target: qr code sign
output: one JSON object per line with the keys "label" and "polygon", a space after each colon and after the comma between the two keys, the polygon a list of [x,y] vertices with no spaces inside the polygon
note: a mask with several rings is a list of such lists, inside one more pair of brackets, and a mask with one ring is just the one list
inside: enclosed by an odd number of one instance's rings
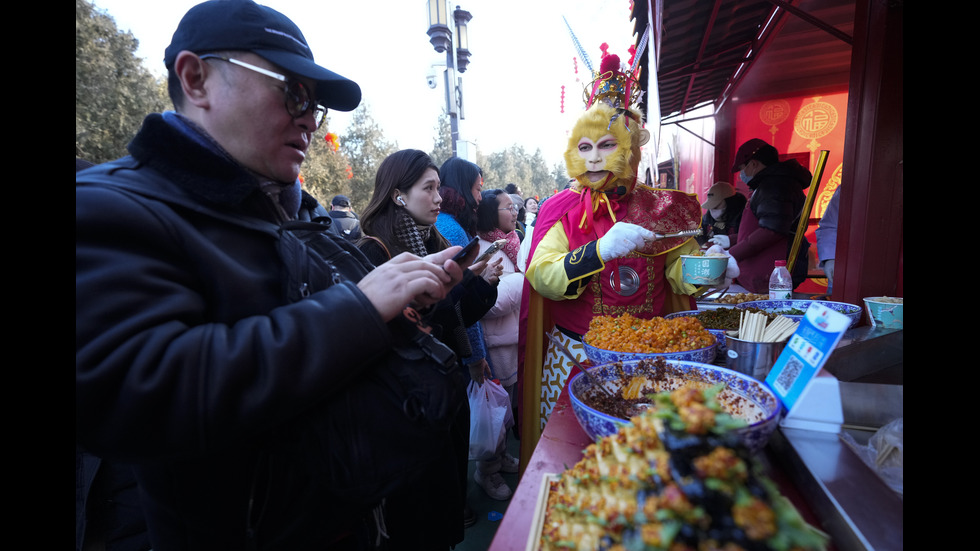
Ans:
{"label": "qr code sign", "polygon": [[790,356],[782,370],[773,383],[777,391],[785,395],[793,385],[800,375],[803,369],[804,365],[796,356]]}

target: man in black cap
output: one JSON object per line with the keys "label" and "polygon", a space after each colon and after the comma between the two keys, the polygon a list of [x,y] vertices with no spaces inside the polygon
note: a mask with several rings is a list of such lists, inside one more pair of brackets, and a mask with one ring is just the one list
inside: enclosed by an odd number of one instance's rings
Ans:
{"label": "man in black cap", "polygon": [[355,242],[360,239],[362,234],[358,217],[353,211],[349,197],[342,195],[335,195],[331,202],[331,208],[329,215],[333,222],[332,227],[348,241]]}
{"label": "man in black cap", "polygon": [[[374,528],[369,510],[351,518],[346,496],[329,496],[323,486],[315,484],[295,453],[298,419],[336,399],[391,351],[395,338],[391,323],[410,305],[423,309],[441,300],[462,277],[461,266],[450,259],[459,246],[421,259],[407,253],[373,269],[357,248],[312,223],[298,177],[312,137],[328,109],[352,111],[360,101],[359,85],[316,64],[304,35],[286,16],[249,0],[209,0],[190,9],[180,23],[164,56],[175,111],[149,115],[129,146],[130,156],[76,173],[76,443],[95,454],[134,465],[154,550],[349,549],[359,540],[349,535]],[[373,443],[367,434],[367,455],[382,457],[399,452]]]}
{"label": "man in black cap", "polygon": [[[728,251],[736,259],[741,273],[735,282],[753,293],[767,293],[769,279],[776,260],[788,260],[789,252],[806,197],[803,191],[809,187],[812,177],[810,171],[793,159],[780,162],[777,149],[763,140],[756,138],[747,141],[738,148],[732,167],[732,173],[738,173],[741,180],[752,192],[740,220],[736,242]],[[805,280],[808,268],[807,263],[808,241],[804,239],[792,273],[794,288]]]}

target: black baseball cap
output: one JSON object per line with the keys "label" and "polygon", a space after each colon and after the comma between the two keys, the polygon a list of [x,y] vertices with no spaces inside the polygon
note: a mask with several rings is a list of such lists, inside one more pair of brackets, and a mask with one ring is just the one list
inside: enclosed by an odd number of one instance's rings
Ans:
{"label": "black baseball cap", "polygon": [[335,195],[332,200],[332,205],[343,207],[350,207],[351,205],[349,198],[343,195]]}
{"label": "black baseball cap", "polygon": [[311,50],[302,32],[289,18],[277,11],[249,0],[209,0],[193,7],[184,15],[165,52],[164,63],[170,70],[179,52],[187,50],[198,54],[223,50],[239,50],[251,52],[279,66],[293,74],[316,81],[316,101],[329,109],[341,111],[353,111],[361,101],[361,90],[357,83],[316,64]]}

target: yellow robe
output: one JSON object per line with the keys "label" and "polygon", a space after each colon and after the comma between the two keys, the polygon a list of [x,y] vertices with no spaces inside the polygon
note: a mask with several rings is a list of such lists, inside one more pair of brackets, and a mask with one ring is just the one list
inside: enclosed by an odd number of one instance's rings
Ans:
{"label": "yellow robe", "polygon": [[[564,262],[570,250],[570,242],[560,221],[548,228],[536,226],[535,231],[546,231],[536,246],[528,266],[526,275],[529,285],[525,289],[527,296],[526,333],[522,379],[521,458],[522,471],[529,461],[547,420],[573,364],[546,339],[545,334],[550,332],[565,343],[580,362],[586,360],[580,344],[556,330],[549,303],[555,301],[579,299],[591,280],[604,268],[604,263],[595,271],[570,277]],[[695,240],[689,239],[678,245],[655,256],[664,255],[664,279],[669,282],[669,289],[665,289],[664,303],[658,315],[691,309],[691,296],[699,287],[682,282],[680,255],[695,253],[699,248]],[[701,220],[697,215],[690,223],[697,227]],[[667,193],[687,195],[681,192],[671,191]],[[642,256],[635,252],[629,256]]]}

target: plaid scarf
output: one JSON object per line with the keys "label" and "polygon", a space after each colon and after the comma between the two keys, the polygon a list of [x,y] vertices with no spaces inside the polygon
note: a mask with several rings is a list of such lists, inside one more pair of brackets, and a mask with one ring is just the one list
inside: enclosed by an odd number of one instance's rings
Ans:
{"label": "plaid scarf", "polygon": [[432,226],[419,226],[405,208],[399,208],[395,210],[397,218],[394,230],[395,236],[398,241],[404,249],[418,256],[423,257],[429,254],[425,245],[425,241],[429,238]]}
{"label": "plaid scarf", "polygon": [[[424,226],[418,225],[405,208],[396,208],[396,214],[397,218],[394,230],[395,237],[404,249],[420,257],[426,257],[429,253],[424,243],[431,237],[432,226]],[[450,335],[446,335],[447,338],[452,337],[455,341],[455,351],[460,358],[469,356],[473,353],[466,330],[460,304],[457,300],[453,305],[457,321]]]}

